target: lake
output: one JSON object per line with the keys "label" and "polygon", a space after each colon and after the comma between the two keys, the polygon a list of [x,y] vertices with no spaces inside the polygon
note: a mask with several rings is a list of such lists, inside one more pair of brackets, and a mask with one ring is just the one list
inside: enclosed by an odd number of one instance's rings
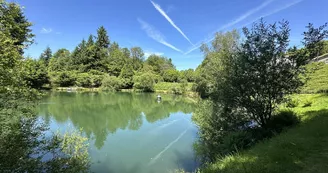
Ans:
{"label": "lake", "polygon": [[155,94],[145,93],[80,93],[52,92],[43,98],[38,110],[39,116],[44,118],[45,122],[49,125],[51,131],[58,131],[62,133],[69,130],[82,128],[84,133],[89,139],[89,152],[92,162],[91,171],[98,173],[106,172],[115,173],[152,173],[171,172],[176,169],[182,168],[188,171],[194,170],[198,165],[193,152],[193,143],[197,137],[197,128],[190,119],[194,110],[195,104],[191,99],[182,96],[166,95],[162,95],[162,100],[158,102]]}

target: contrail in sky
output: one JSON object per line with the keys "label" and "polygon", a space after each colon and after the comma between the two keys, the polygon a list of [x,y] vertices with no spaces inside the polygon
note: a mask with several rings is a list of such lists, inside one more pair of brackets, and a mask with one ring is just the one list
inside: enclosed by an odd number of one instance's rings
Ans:
{"label": "contrail in sky", "polygon": [[138,21],[141,25],[142,29],[146,32],[149,37],[162,44],[172,49],[181,53],[183,53],[182,51],[166,41],[165,40],[164,34],[163,36],[156,28],[155,28],[146,22],[141,19],[138,18]]}
{"label": "contrail in sky", "polygon": [[[235,20],[227,24],[226,24],[219,28],[219,30],[222,30],[232,26],[243,21],[248,17],[254,13],[262,9],[275,0],[267,0],[259,6],[251,10],[240,16]],[[252,23],[261,18],[269,16],[277,13],[281,11],[291,7],[305,0],[297,0],[295,1],[294,1],[272,11],[258,17],[256,17],[256,19],[242,26],[246,26],[251,23]],[[185,55],[188,54],[197,49],[201,46],[201,44],[197,44],[199,45],[195,46],[186,52],[185,51]],[[208,43],[213,40],[214,40],[215,36],[211,38],[206,40],[203,40],[203,43]]]}
{"label": "contrail in sky", "polygon": [[160,6],[152,1],[150,1],[157,11],[172,25],[186,40],[192,45],[194,45],[190,40],[183,32],[173,21]]}

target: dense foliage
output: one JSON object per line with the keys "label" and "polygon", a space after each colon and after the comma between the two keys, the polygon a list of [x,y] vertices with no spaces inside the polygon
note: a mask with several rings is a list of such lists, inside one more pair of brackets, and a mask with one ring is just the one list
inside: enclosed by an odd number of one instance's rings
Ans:
{"label": "dense foliage", "polygon": [[319,51],[316,49],[312,49],[311,45],[321,44],[324,38],[325,26],[318,29],[313,28],[313,25],[308,26],[309,31],[305,32],[305,47],[301,49],[288,50],[289,44],[289,23],[285,21],[273,24],[266,24],[262,19],[259,23],[255,23],[251,28],[243,28],[243,32],[244,40],[241,42],[239,34],[235,31],[217,34],[210,47],[204,44],[202,48],[205,58],[201,65],[197,68],[196,89],[202,97],[206,97],[209,99],[201,103],[193,118],[199,127],[199,139],[196,145],[196,150],[205,161],[212,161],[216,160],[218,156],[245,149],[251,146],[261,139],[270,137],[275,134],[280,132],[285,128],[298,123],[297,119],[293,113],[277,111],[278,106],[287,101],[286,96],[299,91],[300,87],[305,83],[304,79],[306,71],[305,65],[311,60],[315,58],[313,51]]}
{"label": "dense foliage", "polygon": [[80,136],[80,134],[76,135],[67,135],[63,136],[55,134],[51,137],[46,137],[45,132],[48,128],[37,117],[34,111],[39,93],[30,87],[39,88],[47,80],[46,69],[44,62],[28,59],[24,59],[22,55],[25,47],[32,43],[33,36],[30,29],[31,24],[27,20],[22,12],[21,7],[14,3],[8,3],[0,0],[0,11],[1,15],[0,36],[0,172],[87,172],[90,164],[87,151],[86,143],[86,138]]}
{"label": "dense foliage", "polygon": [[[118,43],[109,41],[108,33],[102,25],[97,31],[97,36],[90,35],[87,41],[83,39],[79,45],[71,52],[64,48],[60,49],[53,53],[49,46],[47,47],[37,60],[28,60],[25,67],[30,70],[33,75],[29,76],[30,86],[34,88],[41,88],[46,86],[55,87],[83,87],[87,88],[100,87],[107,90],[113,90],[117,91],[123,89],[140,89],[146,91],[153,91],[154,84],[163,81],[172,83],[186,81],[191,82],[195,82],[195,75],[194,70],[190,69],[181,71],[178,71],[173,64],[171,59],[162,56],[154,55],[150,55],[145,61],[144,52],[140,47],[125,48],[121,48]],[[41,67],[33,72],[32,67]],[[110,82],[111,78],[116,81]],[[109,85],[116,85],[110,87]],[[102,83],[104,80],[106,83]]]}

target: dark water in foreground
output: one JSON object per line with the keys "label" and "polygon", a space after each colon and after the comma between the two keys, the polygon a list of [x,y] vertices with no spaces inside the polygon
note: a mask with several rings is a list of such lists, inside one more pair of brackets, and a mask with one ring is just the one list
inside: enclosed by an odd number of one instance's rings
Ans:
{"label": "dark water in foreground", "polygon": [[195,104],[187,98],[169,95],[162,95],[162,101],[157,103],[155,94],[139,93],[57,93],[51,93],[44,98],[39,108],[39,116],[44,117],[46,122],[50,125],[50,130],[64,132],[67,130],[83,128],[83,132],[88,136],[90,144],[89,152],[92,160],[92,172],[131,173],[152,173],[171,172],[176,169],[183,168],[189,171],[194,170],[197,166],[194,156],[192,145],[196,137],[197,129],[191,121],[191,117]]}

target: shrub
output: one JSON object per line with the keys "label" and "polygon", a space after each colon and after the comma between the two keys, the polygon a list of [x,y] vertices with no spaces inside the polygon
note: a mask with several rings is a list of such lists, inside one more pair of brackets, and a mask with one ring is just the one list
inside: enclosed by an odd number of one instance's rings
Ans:
{"label": "shrub", "polygon": [[93,75],[92,78],[92,87],[100,87],[102,84],[102,80],[104,79],[104,75]]}
{"label": "shrub", "polygon": [[113,91],[118,91],[120,90],[122,86],[122,82],[121,79],[115,76],[108,76],[104,77],[104,78],[102,82],[101,88],[102,90]]}
{"label": "shrub", "polygon": [[165,71],[164,70],[163,78],[165,82],[177,82],[179,78],[179,71],[178,71],[174,69],[170,69]]}
{"label": "shrub", "polygon": [[285,111],[280,111],[280,112],[269,119],[268,123],[267,124],[268,129],[269,129],[273,132],[279,133],[286,128],[288,128],[297,125],[300,121],[301,120],[297,117],[296,113],[290,110],[283,110]]}
{"label": "shrub", "polygon": [[174,94],[178,94],[179,95],[183,94],[183,92],[180,87],[181,86],[178,86],[174,85],[173,87],[172,85],[171,92]]}
{"label": "shrub", "polygon": [[185,94],[187,90],[188,84],[187,80],[183,80],[180,84],[180,86],[182,94]]}
{"label": "shrub", "polygon": [[62,72],[58,72],[51,75],[52,77],[51,76],[51,81],[52,85],[56,86],[65,87],[74,86],[75,84],[76,79],[76,75],[75,72],[69,71],[64,71]]}
{"label": "shrub", "polygon": [[88,73],[79,73],[78,75],[77,73],[76,84],[77,86],[89,88],[90,87],[92,87],[92,79]]}
{"label": "shrub", "polygon": [[138,89],[147,92],[153,92],[154,90],[154,86],[156,77],[157,76],[151,73],[147,72],[139,75],[134,76],[134,83],[133,87],[134,89]]}

